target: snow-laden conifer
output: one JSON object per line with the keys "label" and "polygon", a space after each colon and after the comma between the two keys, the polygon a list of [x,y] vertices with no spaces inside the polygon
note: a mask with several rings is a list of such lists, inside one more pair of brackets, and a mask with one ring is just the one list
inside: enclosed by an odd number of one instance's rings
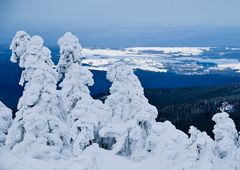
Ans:
{"label": "snow-laden conifer", "polygon": [[61,79],[67,71],[67,70],[72,64],[73,63],[77,63],[81,64],[81,59],[82,53],[81,55],[82,48],[80,44],[79,40],[76,36],[69,32],[68,32],[63,35],[63,36],[59,38],[58,43],[58,44],[60,48],[60,57],[59,61],[57,65],[57,70],[59,74],[59,78]]}
{"label": "snow-laden conifer", "polygon": [[60,49],[60,59],[57,68],[61,78],[64,78],[60,84],[61,90],[61,95],[64,107],[65,112],[67,116],[67,121],[71,127],[70,132],[70,141],[72,145],[73,149],[73,153],[76,155],[80,154],[85,148],[94,142],[99,142],[98,137],[98,129],[104,124],[104,120],[107,119],[107,110],[101,101],[95,100],[91,97],[90,92],[87,86],[92,86],[94,82],[93,78],[93,74],[86,68],[81,65],[81,46],[77,37],[72,34],[68,32],[61,37],[58,42]]}
{"label": "snow-laden conifer", "polygon": [[215,152],[218,156],[218,157],[223,159],[229,157],[233,156],[233,152],[236,150],[238,138],[238,135],[235,124],[231,118],[229,118],[229,114],[226,112],[226,108],[229,108],[228,104],[224,103],[220,113],[215,114],[212,119],[216,124],[214,126],[214,130],[213,130],[215,142]]}
{"label": "snow-laden conifer", "polygon": [[10,46],[10,50],[12,50],[12,54],[10,60],[15,63],[16,61],[17,63],[19,59],[20,60],[19,63],[20,67],[22,67],[22,60],[24,60],[23,55],[26,51],[26,45],[30,39],[30,35],[29,35],[24,31],[18,31],[13,38],[11,43]]}
{"label": "snow-laden conifer", "polygon": [[55,158],[59,158],[63,150],[67,148],[67,127],[63,120],[64,120],[64,116],[59,108],[59,100],[58,93],[56,89],[57,79],[57,74],[53,68],[53,64],[51,61],[51,56],[50,51],[47,47],[43,46],[43,39],[38,36],[33,36],[27,44],[26,51],[24,55],[25,61],[23,62],[24,74],[22,74],[22,80],[25,85],[23,95],[20,99],[18,105],[18,111],[9,132],[6,143],[9,149],[11,149],[19,153],[26,153],[36,158],[45,159],[49,157]]}
{"label": "snow-laden conifer", "polygon": [[207,170],[212,170],[213,168],[213,151],[214,141],[204,132],[199,131],[198,129],[192,126],[191,126],[189,130],[190,137],[187,143],[187,146],[185,151],[186,157],[185,163],[184,165],[186,170],[188,169],[190,170],[195,169],[199,169],[203,168]]}
{"label": "snow-laden conifer", "polygon": [[140,82],[137,77],[134,73],[132,68],[126,65],[122,62],[118,62],[109,67],[107,74],[107,79],[111,81],[112,85],[110,89],[110,95],[106,98],[105,104],[111,109],[112,117],[111,121],[108,126],[101,130],[101,136],[108,136],[115,137],[117,142],[113,148],[118,154],[126,156],[130,156],[135,158],[139,158],[147,152],[147,139],[151,132],[152,123],[154,123],[157,116],[157,109],[153,106],[148,103],[148,101],[144,95],[144,92]]}
{"label": "snow-laden conifer", "polygon": [[6,135],[7,137],[8,131],[8,130],[12,122],[12,110],[7,107],[0,101],[0,147],[5,145]]}

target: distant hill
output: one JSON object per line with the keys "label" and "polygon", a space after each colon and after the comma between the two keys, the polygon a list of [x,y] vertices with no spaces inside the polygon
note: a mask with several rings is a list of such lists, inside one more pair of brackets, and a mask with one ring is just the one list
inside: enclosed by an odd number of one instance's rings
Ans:
{"label": "distant hill", "polygon": [[[236,125],[239,130],[240,128],[240,84],[229,84],[231,85],[213,86],[196,87],[180,88],[169,88],[161,89],[157,88],[145,89],[145,95],[148,99],[150,103],[157,107],[159,113],[156,120],[159,121],[170,120],[178,128],[182,130],[187,133],[190,126],[192,125],[196,126],[199,130],[206,131],[210,135],[212,135],[212,131],[214,124],[211,119],[214,114],[218,112],[220,107],[223,102],[227,101],[234,106],[234,110],[230,113],[230,117],[233,118]],[[93,96],[96,98],[104,100],[108,93],[103,93]]]}

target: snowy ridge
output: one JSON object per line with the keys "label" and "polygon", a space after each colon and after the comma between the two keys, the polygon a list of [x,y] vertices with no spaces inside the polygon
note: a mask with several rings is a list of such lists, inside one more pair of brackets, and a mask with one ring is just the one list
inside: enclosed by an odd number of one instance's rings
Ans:
{"label": "snowy ridge", "polygon": [[215,123],[213,131],[215,139],[212,139],[205,133],[192,126],[189,131],[190,136],[177,129],[169,121],[161,122],[154,121],[158,113],[156,108],[150,104],[144,95],[143,87],[134,72],[132,67],[123,62],[117,61],[110,65],[107,70],[107,79],[112,82],[110,94],[104,102],[92,98],[88,87],[94,84],[92,73],[87,68],[82,66],[82,49],[77,37],[70,33],[66,33],[59,39],[60,57],[57,67],[53,67],[50,50],[45,46],[42,38],[38,36],[31,36],[22,31],[17,33],[12,42],[11,47],[13,53],[11,60],[18,63],[23,70],[20,83],[24,88],[23,95],[19,101],[16,117],[12,120],[11,110],[0,102],[0,169],[15,170],[21,169],[26,170],[30,169],[49,170],[59,169],[86,170],[129,170],[155,170],[159,169],[180,170],[240,170],[240,143],[239,136],[234,123],[227,113],[233,108],[227,102],[220,108],[220,112],[214,115],[212,119]]}

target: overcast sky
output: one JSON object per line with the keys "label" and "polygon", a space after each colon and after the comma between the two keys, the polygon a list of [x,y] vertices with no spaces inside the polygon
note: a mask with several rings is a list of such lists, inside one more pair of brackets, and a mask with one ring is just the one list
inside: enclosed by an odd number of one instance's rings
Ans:
{"label": "overcast sky", "polygon": [[213,28],[240,27],[240,0],[0,0],[0,35],[2,38],[11,37],[5,33],[12,35],[18,30],[25,30],[31,33],[43,35],[45,33],[59,33],[59,34],[65,31],[87,31],[97,29],[112,29],[110,28],[119,29],[139,28],[158,27],[172,27],[176,28],[191,27],[202,27]]}
{"label": "overcast sky", "polygon": [[240,26],[240,0],[0,0],[0,25],[7,28],[22,26],[28,27],[50,29],[58,27],[70,27],[74,26],[79,28],[83,27],[87,28],[95,26],[102,27],[123,27],[170,26],[175,26],[179,27],[188,26]]}

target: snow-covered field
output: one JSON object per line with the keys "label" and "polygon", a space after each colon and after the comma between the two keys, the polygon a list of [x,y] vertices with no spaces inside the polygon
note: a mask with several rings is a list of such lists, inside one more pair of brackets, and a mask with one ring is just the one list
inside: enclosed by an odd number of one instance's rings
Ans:
{"label": "snow-covered field", "polygon": [[1,154],[0,157],[1,162],[0,167],[1,170],[62,170],[181,170],[185,169],[194,170],[206,170],[210,169],[221,170],[228,170],[229,168],[227,163],[220,160],[215,160],[213,167],[208,167],[208,162],[203,161],[195,167],[187,167],[188,162],[184,160],[165,160],[160,158],[162,157],[153,156],[142,161],[138,161],[130,160],[127,158],[118,156],[108,151],[99,148],[95,146],[91,146],[81,155],[77,157],[73,158],[68,158],[56,160],[41,160],[28,157],[25,154],[21,157],[16,157],[15,155],[7,154]]}
{"label": "snow-covered field", "polygon": [[[86,64],[88,68],[95,70],[107,70],[108,66],[117,61],[122,61],[131,66],[135,69],[140,69],[148,71],[161,72],[171,71],[182,74],[207,74],[213,71],[223,71],[229,69],[238,72],[240,71],[239,67],[240,63],[239,59],[240,57],[239,52],[240,50],[236,48],[225,48],[218,52],[218,48],[202,47],[131,47],[133,48],[117,49],[96,49],[84,48],[82,52],[85,58],[82,64]],[[230,52],[231,57],[227,56]],[[232,57],[233,53],[236,56]]]}

